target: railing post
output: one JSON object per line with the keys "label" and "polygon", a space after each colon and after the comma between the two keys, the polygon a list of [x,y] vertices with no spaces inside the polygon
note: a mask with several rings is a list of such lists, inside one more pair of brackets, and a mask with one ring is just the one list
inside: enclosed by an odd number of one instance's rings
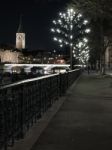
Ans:
{"label": "railing post", "polygon": [[62,75],[63,74],[59,73],[59,95],[62,96]]}
{"label": "railing post", "polygon": [[4,91],[2,90],[3,95],[4,97],[3,101],[3,105],[4,119],[4,128],[3,126],[4,130],[4,149],[7,150],[8,143],[7,136],[7,119],[6,121],[7,115],[7,111],[6,107],[7,103],[6,105],[7,101],[6,96],[7,95],[6,90]]}
{"label": "railing post", "polygon": [[24,110],[22,109],[24,108],[23,105],[24,97],[23,99],[23,94],[24,90],[23,86],[24,85],[20,86],[21,91],[20,95],[21,93],[20,98],[20,138],[24,138],[24,134],[23,123],[23,116],[24,118],[23,114]]}

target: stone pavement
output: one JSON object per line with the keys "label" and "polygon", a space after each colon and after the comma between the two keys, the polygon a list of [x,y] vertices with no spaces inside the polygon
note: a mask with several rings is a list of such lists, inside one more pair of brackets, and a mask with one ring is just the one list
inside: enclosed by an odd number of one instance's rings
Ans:
{"label": "stone pavement", "polygon": [[90,73],[88,76],[85,72],[79,80],[77,84],[75,82],[69,90],[68,90],[66,95],[58,101],[56,103],[42,118],[28,133],[26,137],[21,141],[15,144],[15,146],[9,150],[111,150],[112,148],[112,76],[100,76],[95,73]]}
{"label": "stone pavement", "polygon": [[67,92],[65,100],[63,104],[59,110],[51,120],[50,122],[37,141],[34,145],[31,150],[86,150],[111,150],[112,148],[112,78],[108,76],[100,76],[93,74],[95,75],[88,75],[84,74],[80,79],[77,85],[75,86],[73,85],[71,89]]}

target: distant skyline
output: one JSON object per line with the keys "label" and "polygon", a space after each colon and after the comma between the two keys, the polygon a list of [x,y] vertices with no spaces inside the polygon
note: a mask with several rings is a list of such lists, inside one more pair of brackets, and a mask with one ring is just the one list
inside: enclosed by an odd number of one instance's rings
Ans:
{"label": "distant skyline", "polygon": [[53,48],[53,42],[51,38],[50,29],[50,28],[52,24],[52,20],[56,17],[59,10],[62,10],[65,5],[67,0],[66,0],[63,2],[59,0],[28,0],[30,1],[24,0],[3,0],[1,1],[0,18],[0,43],[6,43],[10,44],[15,45],[16,35],[17,30],[18,28],[20,15],[22,14],[23,16],[23,29],[26,34],[26,47],[28,47],[30,49],[49,49]]}

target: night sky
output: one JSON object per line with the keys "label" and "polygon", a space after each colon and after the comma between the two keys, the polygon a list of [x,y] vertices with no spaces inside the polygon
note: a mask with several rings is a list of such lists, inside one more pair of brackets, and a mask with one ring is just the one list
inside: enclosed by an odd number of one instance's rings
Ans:
{"label": "night sky", "polygon": [[20,15],[22,14],[23,22],[23,28],[26,34],[26,47],[29,49],[41,49],[50,50],[55,47],[54,46],[51,38],[50,28],[52,24],[52,20],[56,18],[57,16],[58,11],[63,10],[63,9],[66,5],[66,0],[63,0],[63,2],[60,0],[1,0],[0,7],[0,43],[5,43],[15,45],[16,33],[18,27]]}

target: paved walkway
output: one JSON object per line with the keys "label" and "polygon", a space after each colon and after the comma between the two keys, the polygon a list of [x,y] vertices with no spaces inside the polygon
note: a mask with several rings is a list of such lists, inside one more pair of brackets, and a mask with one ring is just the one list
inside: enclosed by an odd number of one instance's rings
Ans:
{"label": "paved walkway", "polygon": [[38,140],[34,145],[31,150],[111,150],[112,148],[112,78],[107,76],[103,77],[100,77],[94,74],[95,75],[86,75],[86,74],[81,77],[76,86],[74,84],[72,87],[68,92],[66,96],[66,98],[63,104],[59,110],[51,120],[50,122],[44,131],[43,131]]}

